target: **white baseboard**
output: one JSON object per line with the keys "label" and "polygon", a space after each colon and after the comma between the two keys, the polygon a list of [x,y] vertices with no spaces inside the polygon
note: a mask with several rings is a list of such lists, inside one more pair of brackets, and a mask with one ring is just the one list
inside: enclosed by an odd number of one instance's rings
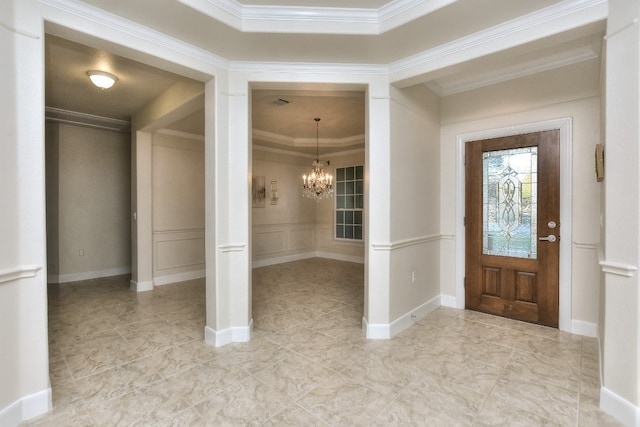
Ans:
{"label": "white baseboard", "polygon": [[348,255],[338,254],[330,252],[318,251],[320,252],[316,252],[316,257],[331,259],[342,261],[364,264],[364,257],[352,256]]}
{"label": "white baseboard", "polygon": [[364,316],[362,320],[363,328],[365,335],[366,339],[391,339],[390,330],[390,324],[369,324],[366,318]]}
{"label": "white baseboard", "polygon": [[153,286],[153,281],[135,282],[137,281],[131,280],[130,283],[130,289],[135,292],[142,292],[149,291],[153,290],[154,284]]}
{"label": "white baseboard", "polygon": [[412,326],[417,322],[436,309],[441,306],[441,297],[438,295],[395,320],[390,325],[390,329],[391,337],[393,337]]}
{"label": "white baseboard", "polygon": [[283,256],[254,261],[252,263],[252,268],[256,268],[296,261],[316,257],[316,252],[304,252],[306,253],[301,253]]}
{"label": "white baseboard", "polygon": [[311,252],[307,252],[277,257],[254,261],[252,263],[252,268],[256,268],[279,264],[317,257],[357,263],[364,264],[364,257],[352,256],[321,251],[315,251]]}
{"label": "white baseboard", "polygon": [[65,283],[93,279],[97,278],[108,277],[127,274],[131,274],[131,269],[130,265],[125,267],[117,267],[103,270],[87,272],[75,273],[59,275],[48,275],[47,278],[48,283]]}
{"label": "white baseboard", "polygon": [[369,324],[366,318],[362,318],[363,328],[366,332],[366,339],[389,339],[397,335],[407,329],[433,311],[441,306],[441,296],[438,295],[395,320],[389,324]]}
{"label": "white baseboard", "polygon": [[457,306],[457,301],[456,296],[444,295],[440,294],[440,302],[441,306],[452,308],[461,308]]}
{"label": "white baseboard", "polygon": [[600,408],[605,412],[612,416],[628,427],[640,427],[640,407],[636,406],[632,403],[621,397],[605,387],[601,387],[600,392]]}
{"label": "white baseboard", "polygon": [[232,327],[219,331],[217,331],[205,325],[205,343],[212,346],[219,347],[235,342],[248,342],[251,340],[253,325],[253,320],[251,320],[248,326],[238,327]]}
{"label": "white baseboard", "polygon": [[52,396],[51,387],[39,392],[23,397],[0,411],[0,426],[14,427],[25,421],[46,413],[52,409]]}
{"label": "white baseboard", "polygon": [[153,286],[160,286],[184,281],[197,279],[204,278],[206,274],[206,270],[197,270],[195,271],[187,272],[169,275],[164,276],[154,277],[153,282]]}
{"label": "white baseboard", "polygon": [[597,334],[597,323],[588,322],[572,319],[571,324],[571,333],[584,336],[595,338]]}

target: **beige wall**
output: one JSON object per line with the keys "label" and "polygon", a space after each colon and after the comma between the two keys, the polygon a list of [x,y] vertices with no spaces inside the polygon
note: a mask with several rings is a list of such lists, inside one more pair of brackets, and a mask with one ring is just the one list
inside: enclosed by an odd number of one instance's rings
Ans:
{"label": "beige wall", "polygon": [[[339,240],[334,239],[335,233],[335,198],[328,200],[322,200],[318,202],[310,202],[315,204],[316,212],[316,251],[329,257],[357,262],[364,262],[364,243],[355,241]],[[364,150],[353,153],[344,155],[330,154],[322,156],[322,160],[331,160],[331,165],[324,168],[335,177],[335,168],[364,165],[365,159],[365,155]],[[303,173],[307,173],[311,166],[311,162],[307,161]],[[366,233],[363,233],[363,238],[366,238]],[[364,229],[365,231],[367,226],[365,222]],[[362,218],[367,218],[365,214]]]}
{"label": "beige wall", "polygon": [[63,282],[128,273],[131,265],[129,216],[130,212],[130,136],[109,131],[62,124],[47,124],[46,149],[48,224],[48,261],[50,281]]}
{"label": "beige wall", "polygon": [[[254,267],[304,257],[319,255],[335,258],[363,262],[364,256],[364,243],[335,241],[333,237],[333,199],[324,199],[317,202],[302,196],[302,176],[310,169],[313,159],[286,153],[270,151],[258,148],[253,150],[252,170],[254,176],[265,176],[267,199],[265,208],[252,208],[252,256]],[[323,161],[330,160],[332,165],[324,167],[328,172],[335,174],[334,168],[349,165],[364,164],[364,152],[345,155],[329,154],[321,156]],[[276,205],[270,204],[270,189],[271,181],[277,181],[279,197]]]}
{"label": "beige wall", "polygon": [[153,279],[155,285],[196,277],[203,277],[205,268],[205,248],[204,241],[205,219],[204,196],[204,138],[189,138],[170,134],[154,133],[152,148],[152,211],[153,233]]}
{"label": "beige wall", "polygon": [[[423,85],[402,89],[391,88],[391,163],[391,254],[390,267],[391,277],[396,278],[391,285],[389,317],[392,322],[427,304],[440,294],[439,263],[439,191],[440,175],[439,154],[440,136],[439,132],[440,110],[440,99]],[[415,282],[411,277],[415,271]]]}
{"label": "beige wall", "polygon": [[[573,201],[562,198],[561,203],[572,203],[572,236],[561,236],[572,240],[572,320],[587,322],[595,327],[598,320],[599,281],[597,255],[597,245],[600,239],[600,185],[596,182],[593,170],[594,145],[600,141],[599,61],[587,61],[567,67],[448,97],[442,98],[441,161],[441,229],[443,234],[456,235],[456,199],[457,177],[456,137],[460,134],[507,127],[569,117],[573,118]],[[454,241],[445,241],[442,248],[441,285],[443,295],[456,295],[455,282],[456,261]]]}

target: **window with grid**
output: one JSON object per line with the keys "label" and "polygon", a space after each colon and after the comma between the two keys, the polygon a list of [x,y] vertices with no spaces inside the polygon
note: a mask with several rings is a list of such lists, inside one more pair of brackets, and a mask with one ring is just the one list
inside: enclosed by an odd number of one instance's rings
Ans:
{"label": "window with grid", "polygon": [[362,240],[363,230],[364,181],[364,171],[363,166],[350,166],[352,167],[336,168],[335,193],[336,204],[335,239]]}

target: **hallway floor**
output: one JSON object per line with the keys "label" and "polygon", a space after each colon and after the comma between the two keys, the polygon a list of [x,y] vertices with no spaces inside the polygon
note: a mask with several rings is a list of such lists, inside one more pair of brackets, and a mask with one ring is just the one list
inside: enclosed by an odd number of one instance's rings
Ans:
{"label": "hallway floor", "polygon": [[49,286],[50,366],[54,411],[24,424],[42,426],[112,426],[149,425],[158,426],[203,425],[308,426],[312,425],[369,426],[471,426],[502,425],[617,426],[616,421],[599,410],[598,348],[595,340],[547,328],[464,310],[439,308],[392,340],[364,340],[361,328],[364,295],[362,265],[322,259],[310,259],[253,270],[253,304],[254,334],[251,342],[215,348],[203,344],[205,317],[204,279],[159,287],[150,292],[137,294],[129,290],[129,278],[123,276]]}

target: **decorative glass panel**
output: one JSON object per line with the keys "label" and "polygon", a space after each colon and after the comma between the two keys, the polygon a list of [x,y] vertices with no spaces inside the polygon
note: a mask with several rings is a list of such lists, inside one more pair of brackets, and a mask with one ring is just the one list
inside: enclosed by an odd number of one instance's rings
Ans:
{"label": "decorative glass panel", "polygon": [[536,259],[537,255],[537,147],[527,147],[518,149],[483,152],[483,254]]}

